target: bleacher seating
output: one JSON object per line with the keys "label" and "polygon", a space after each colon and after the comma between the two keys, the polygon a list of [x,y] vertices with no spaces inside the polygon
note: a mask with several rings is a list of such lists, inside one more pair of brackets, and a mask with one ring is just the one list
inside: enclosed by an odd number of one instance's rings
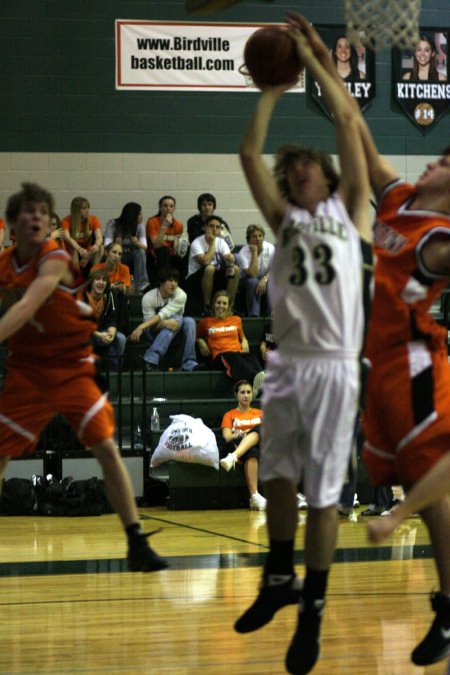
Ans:
{"label": "bleacher seating", "polygon": [[[266,319],[259,317],[242,317],[243,325],[245,334],[249,342],[250,350],[257,355],[259,355],[259,344],[263,338]],[[132,361],[138,364],[140,359],[144,354],[149,345],[144,334],[138,344],[128,343],[126,350],[126,367]],[[175,337],[168,355],[161,361],[160,365],[162,370],[166,370],[171,367],[178,368],[181,361],[181,346]],[[130,331],[134,330],[142,321],[141,296],[130,296]],[[200,317],[194,317],[197,321]]]}
{"label": "bleacher seating", "polygon": [[[189,508],[215,508],[238,507],[248,503],[244,473],[241,465],[228,474],[221,468],[217,470],[200,465],[171,462],[150,469],[151,456],[157,446],[162,432],[170,423],[170,415],[182,413],[201,418],[215,432],[220,434],[220,425],[224,413],[236,404],[232,391],[232,383],[224,372],[202,371],[192,373],[172,372],[151,373],[132,369],[118,374],[113,372],[109,376],[109,388],[111,401],[115,407],[118,420],[118,440],[124,453],[136,452],[136,428],[146,429],[143,439],[143,454],[144,470],[148,492],[146,496],[149,503],[154,501],[153,490],[158,496],[165,491],[158,489],[157,481],[166,484],[167,506],[172,509]],[[150,431],[150,418],[153,407],[157,407],[160,418],[161,432]]]}
{"label": "bleacher seating", "polygon": [[[122,373],[109,373],[108,390],[118,418],[118,441],[123,452],[136,452],[136,435],[131,432],[139,427],[144,430],[144,471],[148,488],[147,500],[153,502],[152,489],[160,494],[155,481],[165,482],[167,489],[167,507],[172,508],[202,508],[235,507],[249,504],[243,469],[239,464],[233,472],[226,473],[221,467],[219,471],[204,466],[170,462],[155,469],[150,468],[151,455],[159,441],[160,433],[150,431],[150,417],[153,407],[157,406],[162,430],[170,424],[170,415],[182,413],[201,418],[206,424],[220,434],[220,425],[224,413],[236,404],[232,391],[232,383],[223,372],[211,371],[202,371],[190,373],[178,372],[181,359],[180,346],[174,341],[168,354],[160,363],[161,372],[144,372],[142,359],[147,345],[144,337],[138,345],[128,344]],[[259,354],[259,344],[263,338],[266,318],[243,318],[243,327],[251,349],[255,354]],[[142,321],[140,297],[132,295],[130,305],[131,331]]]}
{"label": "bleacher seating", "polygon": [[[181,356],[179,348],[175,344],[161,364],[161,372],[145,372],[142,359],[146,346],[144,341],[137,346],[128,342],[122,373],[106,373],[108,391],[117,417],[117,439],[123,456],[131,472],[136,495],[146,503],[166,503],[169,508],[219,508],[247,506],[248,499],[242,465],[228,473],[199,465],[170,462],[154,469],[150,468],[151,455],[158,443],[162,431],[170,422],[170,415],[184,413],[200,418],[209,426],[219,433],[222,415],[236,404],[232,391],[232,383],[222,371],[178,372]],[[36,472],[35,466],[42,466],[42,473],[53,473],[58,477],[64,477],[69,469],[76,478],[94,476],[98,466],[90,453],[82,448],[63,420],[58,418],[45,430],[35,454],[14,462],[17,472],[9,475],[27,476],[25,465],[29,464],[31,473]],[[244,331],[249,341],[251,350],[258,354],[266,320],[262,318],[243,318]],[[431,313],[439,323],[446,323],[450,301],[450,289],[443,292],[439,301],[433,305]],[[131,329],[141,321],[141,297],[131,297]],[[161,432],[150,432],[150,414],[156,405],[160,416]],[[4,345],[0,345],[0,356],[3,363],[6,352]],[[77,475],[77,465],[81,470]],[[137,435],[138,427],[142,433]],[[2,378],[4,368],[0,372]]]}

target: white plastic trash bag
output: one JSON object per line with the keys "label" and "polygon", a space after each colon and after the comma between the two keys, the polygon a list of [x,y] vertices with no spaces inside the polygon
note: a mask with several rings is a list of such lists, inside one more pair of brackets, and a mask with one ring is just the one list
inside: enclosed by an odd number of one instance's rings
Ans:
{"label": "white plastic trash bag", "polygon": [[158,445],[151,458],[151,468],[171,460],[189,463],[197,463],[213,467],[219,471],[219,452],[215,435],[211,429],[206,426],[200,418],[194,418],[188,415],[181,414],[169,416],[173,420],[168,428],[162,434]]}

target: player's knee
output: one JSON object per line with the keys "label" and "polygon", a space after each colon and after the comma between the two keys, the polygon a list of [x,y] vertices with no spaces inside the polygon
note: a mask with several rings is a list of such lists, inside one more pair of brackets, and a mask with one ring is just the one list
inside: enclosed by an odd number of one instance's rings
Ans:
{"label": "player's knee", "polygon": [[295,483],[289,480],[280,478],[268,480],[265,484],[265,488],[266,494],[268,494],[275,499],[277,499],[290,494],[296,496],[296,488]]}
{"label": "player's knee", "polygon": [[119,452],[117,446],[114,441],[110,438],[102,441],[90,448],[91,451],[102,466],[105,465],[112,464],[118,461],[120,458]]}

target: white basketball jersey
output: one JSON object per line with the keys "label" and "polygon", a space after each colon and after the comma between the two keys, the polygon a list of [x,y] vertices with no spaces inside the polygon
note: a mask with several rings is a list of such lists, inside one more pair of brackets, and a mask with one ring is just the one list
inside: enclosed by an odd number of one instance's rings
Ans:
{"label": "white basketball jersey", "polygon": [[362,282],[362,258],[359,234],[350,219],[340,195],[336,193],[319,204],[314,215],[303,209],[290,205],[287,209],[278,234],[277,246],[270,273],[269,294],[274,314],[273,329],[280,352],[293,355],[297,354],[330,352],[336,355],[356,356],[361,349],[363,326]]}

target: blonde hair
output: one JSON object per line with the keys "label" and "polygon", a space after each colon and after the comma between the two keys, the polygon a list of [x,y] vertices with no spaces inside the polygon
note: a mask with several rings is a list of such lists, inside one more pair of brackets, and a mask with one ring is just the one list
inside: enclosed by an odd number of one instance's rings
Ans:
{"label": "blonde hair", "polygon": [[254,232],[260,232],[265,238],[265,230],[261,225],[255,224],[251,224],[247,227],[246,232],[246,240],[248,243],[251,236]]}
{"label": "blonde hair", "polygon": [[214,313],[214,310],[215,304],[218,298],[218,297],[223,296],[227,298],[229,302],[228,316],[232,315],[232,299],[230,293],[226,290],[220,290],[215,293],[212,300],[212,309]]}
{"label": "blonde hair", "polygon": [[70,231],[70,235],[73,239],[78,240],[80,234],[81,226],[81,210],[86,203],[88,208],[90,208],[89,200],[81,196],[77,196],[72,200],[70,208],[71,218]]}

